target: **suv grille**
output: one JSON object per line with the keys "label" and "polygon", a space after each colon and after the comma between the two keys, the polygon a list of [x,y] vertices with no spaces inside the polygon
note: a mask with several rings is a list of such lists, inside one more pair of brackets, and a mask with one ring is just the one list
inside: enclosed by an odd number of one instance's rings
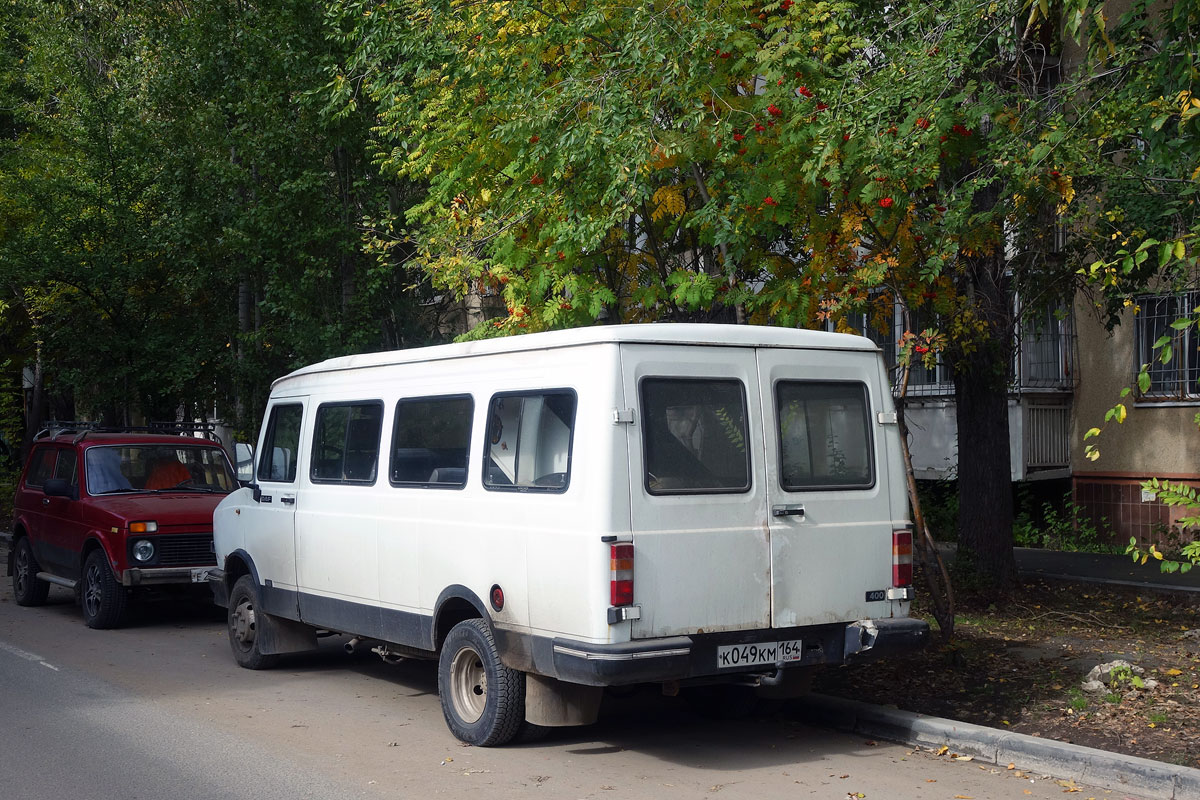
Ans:
{"label": "suv grille", "polygon": [[154,540],[158,550],[158,557],[154,566],[168,567],[173,566],[202,566],[215,565],[216,561],[212,548],[213,538],[211,533],[194,534],[159,536]]}

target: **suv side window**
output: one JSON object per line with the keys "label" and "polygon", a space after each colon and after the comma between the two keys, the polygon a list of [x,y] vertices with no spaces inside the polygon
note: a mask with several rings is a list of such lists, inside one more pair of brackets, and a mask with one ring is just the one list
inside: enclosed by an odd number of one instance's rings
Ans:
{"label": "suv side window", "polygon": [[73,450],[60,450],[53,477],[64,479],[73,487],[78,486],[77,451]]}
{"label": "suv side window", "polygon": [[47,479],[53,477],[57,452],[57,448],[51,447],[44,447],[37,450],[31,458],[31,462],[26,477],[26,485],[30,487],[42,487]]}
{"label": "suv side window", "polygon": [[473,399],[469,396],[449,396],[406,399],[400,400],[396,407],[389,479],[393,485],[445,488],[461,488],[465,486],[473,413]]}
{"label": "suv side window", "polygon": [[355,484],[374,484],[376,477],[383,408],[380,402],[347,404],[325,404],[317,408],[310,475],[313,482],[331,482]]}
{"label": "suv side window", "polygon": [[568,487],[576,400],[575,393],[565,390],[498,395],[493,398],[489,407],[484,474],[484,486],[488,489],[563,492]]}
{"label": "suv side window", "polygon": [[261,481],[294,483],[296,479],[298,453],[303,406],[298,404],[276,405],[271,412],[258,466],[257,478]]}

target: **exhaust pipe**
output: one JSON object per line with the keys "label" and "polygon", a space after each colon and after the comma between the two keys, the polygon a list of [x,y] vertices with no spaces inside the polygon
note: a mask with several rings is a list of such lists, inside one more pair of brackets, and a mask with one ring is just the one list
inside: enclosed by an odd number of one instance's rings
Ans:
{"label": "exhaust pipe", "polygon": [[344,644],[344,650],[349,654],[353,654],[358,652],[365,646],[375,641],[361,637],[355,636]]}

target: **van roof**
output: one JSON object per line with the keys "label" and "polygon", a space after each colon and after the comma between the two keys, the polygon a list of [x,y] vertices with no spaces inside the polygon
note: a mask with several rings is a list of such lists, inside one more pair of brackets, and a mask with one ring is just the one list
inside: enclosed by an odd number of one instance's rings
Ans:
{"label": "van roof", "polygon": [[570,347],[602,343],[645,343],[683,345],[780,347],[811,349],[868,351],[879,349],[871,339],[857,335],[767,326],[688,323],[651,323],[645,324],[602,325],[457,343],[362,354],[333,358],[304,367],[276,380],[274,385],[293,377],[309,374],[468,357],[491,354]]}

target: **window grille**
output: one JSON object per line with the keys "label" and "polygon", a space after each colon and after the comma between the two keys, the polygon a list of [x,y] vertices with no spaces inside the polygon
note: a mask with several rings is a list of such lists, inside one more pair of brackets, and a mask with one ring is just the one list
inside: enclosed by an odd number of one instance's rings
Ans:
{"label": "window grille", "polygon": [[[1143,364],[1149,364],[1150,385],[1147,391],[1140,393],[1141,399],[1157,401],[1200,401],[1200,340],[1194,327],[1182,331],[1174,330],[1170,325],[1177,320],[1194,314],[1200,305],[1200,291],[1150,295],[1137,298],[1138,311],[1135,322],[1136,350],[1135,376]],[[1154,344],[1163,336],[1170,336],[1172,358],[1165,364],[1158,360]]]}

